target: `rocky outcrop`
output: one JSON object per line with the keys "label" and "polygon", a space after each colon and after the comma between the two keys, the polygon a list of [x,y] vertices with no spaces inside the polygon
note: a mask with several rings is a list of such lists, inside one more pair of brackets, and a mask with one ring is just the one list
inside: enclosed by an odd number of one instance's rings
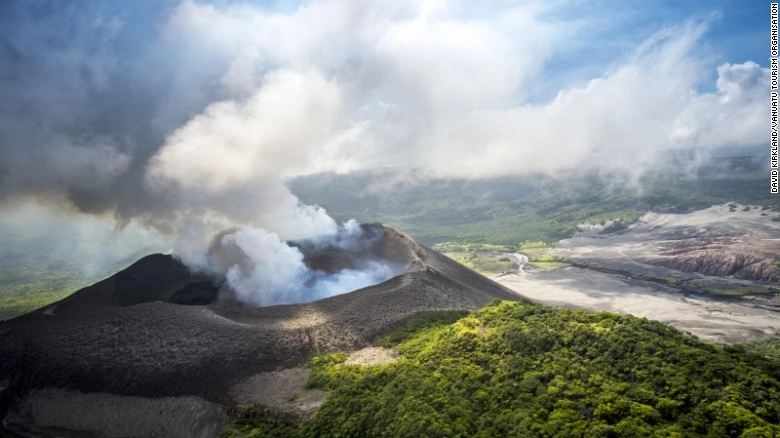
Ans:
{"label": "rocky outcrop", "polygon": [[773,260],[764,258],[756,255],[743,252],[711,251],[696,251],[680,254],[663,256],[651,261],[655,265],[662,266],[685,272],[695,272],[711,276],[732,276],[739,279],[780,282],[780,267],[775,264]]}
{"label": "rocky outcrop", "polygon": [[780,264],[777,259],[780,255],[780,244],[775,240],[756,237],[746,233],[738,236],[699,236],[695,239],[684,239],[667,241],[659,245],[659,250],[656,257],[650,258],[647,262],[658,266],[662,266],[685,272],[694,272],[710,276],[732,276],[739,279],[773,282],[780,282]]}

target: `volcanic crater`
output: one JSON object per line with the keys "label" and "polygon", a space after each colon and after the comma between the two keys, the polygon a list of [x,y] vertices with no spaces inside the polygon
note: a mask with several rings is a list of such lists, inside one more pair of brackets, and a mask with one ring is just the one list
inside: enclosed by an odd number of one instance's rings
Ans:
{"label": "volcanic crater", "polygon": [[[207,403],[210,408],[191,409],[191,418],[181,424],[194,424],[206,418],[218,418],[217,412],[235,407],[240,400],[234,389],[262,373],[297,367],[316,354],[332,351],[353,351],[368,346],[410,317],[425,311],[474,310],[495,299],[521,300],[518,294],[420,244],[403,233],[380,224],[361,225],[361,244],[347,247],[334,243],[324,245],[315,240],[288,242],[300,250],[308,267],[323,272],[360,268],[366,260],[379,260],[392,267],[394,276],[385,282],[310,303],[252,307],[221,297],[224,291],[203,274],[193,273],[173,256],[158,254],[147,256],[115,275],[79,291],[57,303],[0,324],[0,395],[0,410],[6,428],[19,430],[42,421],[44,411],[53,407],[40,401],[41,391],[71,390],[83,395],[100,394],[125,400],[125,404],[139,406],[172,398]],[[100,429],[96,422],[72,425],[74,420],[61,419],[53,426],[95,431],[100,436],[113,436],[110,430]],[[156,433],[168,426],[164,422],[135,432],[157,436],[194,436],[192,429]],[[163,403],[159,409],[161,415],[167,408],[182,411],[177,403]],[[219,428],[201,428],[207,436]]]}

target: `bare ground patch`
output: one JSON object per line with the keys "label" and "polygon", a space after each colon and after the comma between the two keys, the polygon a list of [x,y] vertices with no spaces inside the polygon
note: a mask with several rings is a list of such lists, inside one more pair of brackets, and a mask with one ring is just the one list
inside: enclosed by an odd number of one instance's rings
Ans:
{"label": "bare ground patch", "polygon": [[252,376],[233,386],[229,392],[230,397],[236,405],[252,407],[256,411],[266,410],[270,417],[283,420],[307,420],[313,415],[326,399],[327,393],[323,391],[304,388],[310,376],[310,370],[303,368],[291,368],[278,371],[260,373]]}
{"label": "bare ground patch", "polygon": [[397,361],[399,356],[397,351],[391,348],[375,347],[368,347],[355,351],[349,355],[345,363],[348,365],[360,365],[365,366],[389,363]]}
{"label": "bare ground patch", "polygon": [[780,238],[780,222],[776,221],[777,214],[754,207],[732,206],[725,204],[686,214],[648,213],[624,231],[604,235],[597,229],[585,227],[573,237],[560,242],[554,253],[575,262],[608,265],[639,272],[670,274],[664,267],[679,273],[687,273],[678,277],[698,281],[696,274],[720,278],[720,281],[751,280],[769,284],[780,281]]}

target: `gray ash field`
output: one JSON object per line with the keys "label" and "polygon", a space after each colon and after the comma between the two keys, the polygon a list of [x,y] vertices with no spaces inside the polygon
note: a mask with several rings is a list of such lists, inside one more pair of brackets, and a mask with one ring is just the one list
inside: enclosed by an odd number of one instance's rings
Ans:
{"label": "gray ash field", "polygon": [[529,299],[549,305],[625,313],[660,321],[689,332],[704,340],[726,343],[736,343],[775,337],[780,333],[780,285],[777,280],[780,270],[778,259],[780,252],[780,225],[776,211],[766,208],[724,204],[689,213],[648,213],[627,229],[605,234],[602,226],[585,227],[573,237],[560,242],[554,252],[576,266],[550,271],[529,271],[496,279],[504,285],[523,292]]}
{"label": "gray ash field", "polygon": [[[6,418],[4,427],[19,432],[42,420],[45,409],[36,404],[35,395],[54,388],[124,397],[125,402],[140,408],[142,403],[126,396],[152,398],[193,396],[228,408],[236,404],[228,394],[231,387],[259,373],[298,366],[316,353],[363,348],[416,313],[441,310],[474,310],[494,299],[518,300],[519,295],[425,247],[401,232],[377,224],[361,226],[378,237],[362,250],[403,268],[401,274],[381,284],[311,303],[254,308],[219,298],[222,293],[204,277],[191,273],[171,256],[157,254],[145,257],[118,274],[82,290],[57,303],[0,324],[0,382],[4,383],[0,413]],[[325,248],[298,243],[307,263],[347,265],[354,258],[336,247]],[[110,430],[95,427],[99,436],[114,436]],[[163,433],[158,436],[187,436],[188,431]],[[137,432],[157,434],[152,427]]]}

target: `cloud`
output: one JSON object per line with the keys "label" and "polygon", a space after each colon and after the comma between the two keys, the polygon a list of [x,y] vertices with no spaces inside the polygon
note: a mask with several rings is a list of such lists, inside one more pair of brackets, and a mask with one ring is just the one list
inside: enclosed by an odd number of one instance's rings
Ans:
{"label": "cloud", "polygon": [[[431,149],[431,162],[438,172],[445,175],[486,176],[535,171],[555,172],[580,167],[599,169],[612,167],[625,170],[640,167],[658,153],[674,146],[667,140],[680,113],[709,99],[709,95],[695,92],[705,73],[701,60],[691,56],[704,29],[703,25],[689,25],[665,31],[648,40],[635,54],[603,75],[559,91],[552,101],[539,104],[524,104],[498,109],[477,109],[465,111],[460,123],[441,127],[438,139],[430,142],[439,145],[438,149]],[[436,161],[435,156],[443,156],[446,150],[452,151],[446,161]],[[479,154],[471,152],[475,145],[480,145]],[[712,110],[724,112],[722,107]]]}
{"label": "cloud", "polygon": [[631,7],[612,13],[599,2],[503,2],[318,0],[283,10],[236,1],[204,2],[171,0],[159,3],[56,2],[52,3],[4,2],[0,16],[0,92],[0,203],[32,196],[65,201],[84,212],[114,214],[121,223],[133,220],[164,231],[180,229],[195,216],[207,230],[233,225],[268,228],[286,239],[332,231],[336,225],[321,209],[300,205],[282,182],[285,178],[320,171],[343,172],[385,166],[415,167],[433,176],[486,177],[536,171],[564,174],[574,168],[642,171],[657,155],[674,148],[751,147],[763,141],[767,70],[753,62],[729,63],[707,44],[710,29],[718,24],[718,16],[700,8],[673,24],[644,19]]}
{"label": "cloud", "polygon": [[764,134],[767,116],[764,110],[766,93],[769,88],[769,80],[768,69],[762,68],[756,63],[748,61],[742,64],[725,64],[718,66],[717,91],[698,95],[682,108],[674,122],[669,140],[672,145],[693,146],[722,146],[735,147],[759,144],[765,140]]}
{"label": "cloud", "polygon": [[[435,2],[391,8],[383,4],[372,10],[347,2],[319,2],[306,5],[288,17],[246,12],[245,7],[220,9],[184,3],[175,25],[190,32],[210,29],[214,39],[229,42],[237,61],[224,77],[231,84],[239,77],[252,77],[244,53],[254,53],[256,76],[290,76],[303,69],[296,90],[286,92],[294,100],[316,99],[324,82],[343,104],[328,112],[327,128],[323,130],[321,117],[313,117],[295,128],[315,133],[303,141],[270,140],[282,145],[296,144],[299,154],[273,152],[261,141],[234,148],[214,147],[226,162],[240,156],[235,174],[220,173],[220,164],[207,164],[224,178],[240,178],[242,165],[285,176],[325,170],[347,171],[384,165],[418,166],[441,176],[487,177],[542,170],[552,173],[578,167],[640,170],[661,152],[678,147],[751,147],[762,140],[755,127],[763,110],[757,98],[765,87],[766,71],[754,63],[718,65],[717,91],[701,91],[716,65],[699,50],[712,19],[698,20],[663,28],[646,38],[633,52],[612,62],[599,77],[584,78],[559,90],[551,101],[532,103],[524,99],[532,85],[545,79],[538,76],[566,33],[564,23],[542,17],[551,10],[535,5],[482,11],[474,16],[458,16],[457,3]],[[236,118],[233,103],[219,103],[225,111],[208,110],[189,123],[197,126],[205,116],[215,128],[224,123],[230,130],[219,128],[220,138],[230,131],[253,132],[271,122],[272,104],[252,97]],[[278,31],[284,50],[268,46],[267,34]],[[158,157],[180,148],[181,143],[169,140]],[[290,127],[304,120],[297,115],[284,116]],[[271,85],[260,83],[253,92],[262,96]],[[200,155],[189,158],[196,166]],[[283,115],[288,105],[278,105]]]}
{"label": "cloud", "polygon": [[308,162],[316,157],[316,147],[333,133],[342,109],[339,87],[316,73],[276,70],[268,74],[255,92],[244,101],[226,100],[210,104],[204,111],[167,137],[165,145],[150,163],[148,175],[150,184],[156,187],[169,182],[184,190],[196,190],[212,194],[222,193],[238,187],[270,181],[275,181],[308,167]]}

